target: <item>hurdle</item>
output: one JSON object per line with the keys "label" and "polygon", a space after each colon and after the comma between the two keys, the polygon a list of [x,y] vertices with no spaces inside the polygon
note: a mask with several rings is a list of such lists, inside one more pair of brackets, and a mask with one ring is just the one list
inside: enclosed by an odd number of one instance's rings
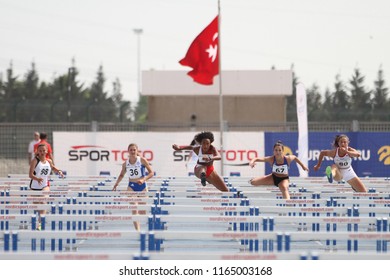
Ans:
{"label": "hurdle", "polygon": [[[164,250],[164,252],[170,249],[169,241],[179,241],[184,240],[191,241],[216,240],[236,242],[244,240],[247,241],[247,250],[251,252],[258,252],[261,250],[268,252],[290,252],[302,251],[302,242],[306,242],[310,241],[306,249],[319,249],[318,243],[325,244],[327,240],[336,240],[338,244],[337,250],[347,252],[358,252],[362,250],[366,252],[388,253],[387,244],[390,240],[390,233],[374,232],[361,233],[357,232],[315,232],[317,233],[305,232],[235,232],[185,231],[157,231],[155,232],[149,232],[149,251],[157,251]],[[194,249],[190,242],[184,244],[182,250]],[[324,251],[330,248],[326,246],[321,246]],[[238,250],[243,246],[237,246]]]}
{"label": "hurdle", "polygon": [[184,260],[246,260],[250,261],[253,260],[389,260],[389,256],[385,254],[369,253],[365,252],[357,254],[339,253],[335,254],[334,252],[320,252],[307,250],[300,253],[282,252],[259,253],[253,252],[248,252],[232,254],[227,252],[225,253],[215,253],[211,252],[206,254],[204,253],[195,252],[190,254],[179,252],[170,253],[164,252],[163,253],[157,252],[150,252],[142,256],[143,259],[148,260],[173,260],[177,259]]}
{"label": "hurdle", "polygon": [[0,260],[122,260],[141,259],[140,253],[137,252],[133,253],[117,253],[113,252],[107,253],[100,253],[92,252],[88,253],[72,252],[71,251],[65,252],[58,252],[37,251],[33,252],[0,252]]}
{"label": "hurdle", "polygon": [[[33,252],[40,253],[42,258],[111,258],[122,257],[138,259],[170,259],[185,253],[188,259],[243,259],[247,258],[302,259],[364,259],[366,255],[376,259],[390,259],[388,252],[390,205],[389,181],[382,178],[365,180],[369,193],[355,193],[345,184],[329,184],[322,178],[291,178],[290,192],[292,199],[288,200],[282,199],[278,188],[270,186],[253,187],[242,177],[225,177],[230,192],[222,193],[211,186],[201,187],[198,179],[192,178],[170,177],[153,178],[149,185],[149,191],[142,196],[126,191],[112,191],[113,179],[73,177],[62,179],[53,177],[51,191],[44,194],[29,190],[14,177],[9,188],[0,189],[0,229],[7,233],[6,239],[0,237],[0,259],[3,252],[15,256],[26,257]],[[42,231],[35,231],[33,225],[37,218],[34,212],[45,209],[48,214],[41,216]],[[132,232],[133,237],[102,238],[108,232]],[[134,221],[142,222],[145,232],[139,233],[130,230]],[[147,211],[145,215],[131,215],[131,211]],[[59,239],[55,239],[50,233],[60,233]],[[33,239],[22,234],[34,232]],[[78,237],[64,233],[79,233]],[[16,232],[16,242],[11,238]],[[121,188],[127,189],[126,185],[122,183]],[[31,197],[38,194],[43,197]],[[101,232],[102,237],[96,237]]]}
{"label": "hurdle", "polygon": [[[3,252],[13,252],[28,251],[32,252],[39,251],[43,252],[47,250],[53,252],[59,252],[81,248],[82,244],[86,241],[100,241],[98,242],[93,242],[93,250],[112,248],[114,248],[118,251],[127,251],[132,250],[136,253],[146,251],[146,234],[133,231],[117,230],[119,231],[38,231],[24,230],[22,231],[8,231],[0,232],[0,240],[3,240]],[[77,240],[79,244],[75,247],[74,242],[66,242],[70,240]],[[67,243],[72,245],[68,248],[63,244]]]}
{"label": "hurdle", "polygon": [[177,252],[173,253],[165,252],[150,252],[139,254],[141,253],[117,253],[113,252],[109,253],[96,253],[92,252],[88,253],[76,252],[20,252],[4,253],[0,252],[0,260],[132,260],[191,260],[249,260],[247,261],[256,260],[342,260],[387,260],[390,258],[385,254],[370,253],[364,252],[358,254],[354,254],[327,252],[305,251],[301,253],[288,253],[284,252],[280,253],[276,252],[270,253],[250,253],[248,252],[235,254],[227,253],[215,253],[211,252],[207,253],[193,252]]}

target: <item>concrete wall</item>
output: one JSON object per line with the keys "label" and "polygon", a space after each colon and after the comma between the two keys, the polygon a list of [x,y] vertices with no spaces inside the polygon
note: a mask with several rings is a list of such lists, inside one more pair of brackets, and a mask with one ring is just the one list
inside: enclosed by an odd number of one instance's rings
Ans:
{"label": "concrete wall", "polygon": [[[186,123],[219,123],[220,119],[219,114],[219,76],[214,77],[214,84],[210,86],[199,85],[186,75],[187,71],[144,71],[142,78],[142,94],[148,96],[148,121],[155,123],[173,123],[177,122]],[[292,95],[292,70],[268,70],[266,71],[223,71],[222,75],[223,115],[223,120],[231,124],[270,122],[286,122],[286,96]]]}
{"label": "concrete wall", "polygon": [[[219,123],[219,96],[201,96],[148,96],[148,121],[153,122],[174,122],[192,123],[192,116],[196,117],[196,122],[203,123]],[[286,122],[286,96],[227,96],[223,98],[223,120],[231,124],[266,122]]]}

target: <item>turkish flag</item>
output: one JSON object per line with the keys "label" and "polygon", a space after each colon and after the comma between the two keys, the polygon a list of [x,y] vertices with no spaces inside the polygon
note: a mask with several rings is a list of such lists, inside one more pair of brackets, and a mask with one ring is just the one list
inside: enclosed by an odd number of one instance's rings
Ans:
{"label": "turkish flag", "polygon": [[214,76],[219,74],[219,67],[218,44],[219,43],[218,36],[218,16],[216,16],[214,20],[196,37],[190,46],[187,52],[185,57],[178,62],[182,65],[192,67],[194,69],[186,74],[192,77],[195,82],[205,85],[212,85]]}

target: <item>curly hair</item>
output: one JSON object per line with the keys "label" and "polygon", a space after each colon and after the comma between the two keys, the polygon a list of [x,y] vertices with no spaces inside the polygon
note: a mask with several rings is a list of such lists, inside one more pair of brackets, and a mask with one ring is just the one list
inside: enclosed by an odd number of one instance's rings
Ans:
{"label": "curly hair", "polygon": [[214,140],[214,136],[212,132],[207,131],[203,131],[203,132],[198,133],[194,138],[196,142],[201,143],[203,139],[209,139],[212,144]]}

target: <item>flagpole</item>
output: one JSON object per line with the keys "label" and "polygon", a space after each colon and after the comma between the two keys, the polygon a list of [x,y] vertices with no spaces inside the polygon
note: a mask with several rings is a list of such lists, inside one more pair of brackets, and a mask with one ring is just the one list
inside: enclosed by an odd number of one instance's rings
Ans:
{"label": "flagpole", "polygon": [[220,0],[218,0],[218,51],[217,49],[218,53],[219,83],[219,111],[220,133],[220,146],[221,162],[220,160],[221,168],[221,173],[220,171],[221,176],[224,176],[224,156],[223,135],[224,128],[223,119],[223,107],[222,86],[222,81],[221,60],[221,31],[220,27],[221,23],[220,8]]}

